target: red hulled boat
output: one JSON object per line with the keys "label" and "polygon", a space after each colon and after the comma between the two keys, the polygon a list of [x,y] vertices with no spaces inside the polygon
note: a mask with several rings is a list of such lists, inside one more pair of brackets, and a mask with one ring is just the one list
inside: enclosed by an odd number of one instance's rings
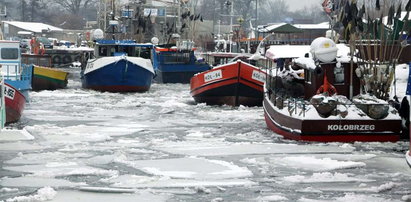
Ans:
{"label": "red hulled boat", "polygon": [[[384,100],[369,92],[373,90],[380,92],[377,86],[386,86],[390,81],[386,79],[384,85],[368,86],[363,85],[363,74],[352,75],[352,71],[362,71],[359,64],[350,64],[346,58],[338,58],[336,63],[335,56],[326,61],[316,64],[312,58],[299,58],[280,72],[277,67],[274,74],[271,69],[265,85],[265,92],[263,104],[265,119],[268,128],[288,139],[308,141],[329,142],[379,141],[384,142],[389,141],[393,142],[399,140],[402,129],[401,124],[401,119],[397,111]],[[341,49],[346,46],[342,44],[337,46],[331,41],[325,40],[321,53],[327,53],[327,49],[333,49],[331,54],[337,54],[335,48]],[[375,71],[386,70],[385,66],[377,66]]]}
{"label": "red hulled boat", "polygon": [[23,94],[9,84],[5,83],[4,87],[5,97],[6,117],[6,123],[10,123],[17,122],[20,118],[25,107],[26,100]]}
{"label": "red hulled boat", "polygon": [[205,103],[209,105],[228,105],[237,106],[241,105],[248,106],[261,106],[263,98],[263,87],[266,77],[266,73],[259,69],[259,68],[239,60],[239,61],[218,66],[210,70],[197,74],[192,77],[190,82],[191,86],[191,94],[197,103]]}

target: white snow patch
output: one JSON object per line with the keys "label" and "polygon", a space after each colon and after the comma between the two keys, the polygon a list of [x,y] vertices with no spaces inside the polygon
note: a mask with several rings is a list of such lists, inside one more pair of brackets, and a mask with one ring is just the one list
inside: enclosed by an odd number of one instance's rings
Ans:
{"label": "white snow patch", "polygon": [[7,201],[5,202],[22,202],[41,201],[47,201],[51,200],[55,197],[57,193],[53,188],[49,187],[45,187],[40,189],[37,191],[37,194],[25,196],[20,196],[5,200]]}
{"label": "white snow patch", "polygon": [[10,142],[6,143],[0,143],[0,151],[26,151],[41,150],[45,149],[48,147],[38,145],[37,143],[29,144],[31,143],[21,142]]}
{"label": "white snow patch", "polygon": [[154,177],[142,176],[128,175],[124,175],[117,178],[109,179],[105,182],[111,183],[113,187],[128,188],[185,188],[190,187],[194,188],[199,187],[219,187],[223,189],[222,187],[245,186],[249,186],[256,185],[256,183],[246,179],[223,179],[219,180],[211,179],[203,179],[199,180],[193,179],[172,179],[168,177],[152,176]]}
{"label": "white snow patch", "polygon": [[261,196],[257,198],[257,201],[261,202],[270,201],[288,201],[288,198],[285,197],[279,194],[272,194],[274,195],[265,196]]}
{"label": "white snow patch", "polygon": [[35,139],[33,136],[24,129],[20,130],[10,129],[4,129],[0,130],[0,142],[15,141],[31,140]]}
{"label": "white snow patch", "polygon": [[353,168],[364,167],[366,164],[362,162],[344,161],[333,160],[333,159],[328,158],[324,158],[320,159],[310,156],[295,156],[293,157],[286,157],[278,159],[277,164],[288,167],[305,170],[320,171],[330,171],[340,169],[346,169]]}
{"label": "white snow patch", "polygon": [[392,182],[388,182],[388,183],[383,184],[377,187],[373,187],[369,190],[379,193],[382,192],[387,191],[400,186],[402,184]]}
{"label": "white snow patch", "polygon": [[307,188],[296,190],[297,192],[306,193],[323,193],[321,190],[310,187],[307,187]]}
{"label": "white snow patch", "polygon": [[213,143],[207,142],[179,142],[162,144],[155,147],[156,149],[175,154],[180,154],[192,156],[216,156],[233,155],[256,154],[282,154],[305,153],[345,153],[352,152],[355,148],[343,148],[336,146],[331,146],[325,145],[321,146],[315,145],[308,145],[286,144],[272,144],[250,143],[232,143],[222,142],[224,143],[212,142]]}
{"label": "white snow patch", "polygon": [[4,187],[0,189],[0,193],[17,192],[19,189],[15,188],[10,188]]}
{"label": "white snow patch", "polygon": [[81,175],[85,175],[108,176],[113,176],[118,175],[118,170],[106,170],[98,168],[94,168],[92,167],[79,165],[74,162],[50,162],[44,165],[32,165],[14,166],[3,167],[3,169],[12,171],[21,172],[31,173],[30,177],[31,176],[40,177],[53,177],[62,176]]}
{"label": "white snow patch", "polygon": [[284,181],[295,183],[314,183],[335,182],[369,182],[374,180],[363,179],[359,178],[351,177],[347,174],[339,173],[321,172],[323,173],[315,173],[311,176],[310,177],[306,177],[301,175],[297,175],[284,177],[283,178]]}
{"label": "white snow patch", "polygon": [[0,180],[0,184],[1,186],[14,187],[43,187],[47,186],[54,187],[69,187],[84,186],[87,184],[83,183],[76,183],[61,179],[42,178],[40,177],[32,177],[24,176],[26,177],[8,178],[3,178]]}
{"label": "white snow patch", "polygon": [[132,201],[145,202],[164,202],[168,200],[170,196],[166,194],[157,194],[151,193],[147,191],[137,191],[134,193],[127,194],[109,193],[87,192],[82,191],[62,190],[57,192],[57,194],[53,200],[53,202],[69,202],[73,201],[78,202],[128,202]]}
{"label": "white snow patch", "polygon": [[237,178],[248,177],[252,176],[252,172],[246,168],[238,166],[228,162],[216,160],[209,160],[201,158],[196,158],[192,157],[192,158],[165,159],[155,160],[129,161],[120,159],[115,161],[117,162],[126,164],[149,174],[176,178],[206,179],[222,179]]}

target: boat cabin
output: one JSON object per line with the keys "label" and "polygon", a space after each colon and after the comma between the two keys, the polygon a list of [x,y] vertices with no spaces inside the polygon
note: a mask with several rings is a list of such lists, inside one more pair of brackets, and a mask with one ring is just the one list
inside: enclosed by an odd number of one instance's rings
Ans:
{"label": "boat cabin", "polygon": [[[317,94],[317,90],[324,84],[324,74],[327,78],[328,82],[334,86],[337,92],[337,94],[342,95],[349,97],[350,91],[350,74],[351,70],[350,63],[329,63],[325,64],[320,64],[320,67],[314,68],[316,69],[303,67],[304,69],[304,99],[308,99]],[[353,75],[352,77],[353,81],[353,96],[360,94],[360,80],[357,76]],[[300,64],[296,63],[297,66],[303,66]],[[356,69],[356,65],[355,63],[353,69]]]}
{"label": "boat cabin", "polygon": [[95,46],[94,56],[98,58],[101,57],[125,56],[134,57],[141,57],[146,59],[150,59],[151,51],[151,50],[153,46],[152,44],[139,44],[132,40],[97,40]]}
{"label": "boat cabin", "polygon": [[2,40],[1,42],[0,40],[0,64],[2,67],[2,73],[4,76],[6,80],[20,80],[22,68],[21,70],[21,58],[20,43],[17,41],[6,41]]}

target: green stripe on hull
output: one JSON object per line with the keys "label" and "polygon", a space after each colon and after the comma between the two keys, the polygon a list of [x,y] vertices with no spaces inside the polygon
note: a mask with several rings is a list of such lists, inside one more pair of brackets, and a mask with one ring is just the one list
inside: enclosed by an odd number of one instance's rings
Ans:
{"label": "green stripe on hull", "polygon": [[66,84],[67,82],[67,80],[61,80],[48,77],[40,75],[34,75],[34,78],[44,79],[45,80],[60,84]]}

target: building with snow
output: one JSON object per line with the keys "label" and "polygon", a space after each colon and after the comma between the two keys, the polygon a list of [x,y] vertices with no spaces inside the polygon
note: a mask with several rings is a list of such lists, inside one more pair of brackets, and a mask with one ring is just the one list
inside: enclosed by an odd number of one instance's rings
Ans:
{"label": "building with snow", "polygon": [[32,36],[30,35],[42,36],[58,38],[61,38],[63,34],[63,29],[50,25],[42,23],[36,22],[32,22],[10,21],[3,21],[1,25],[2,31],[3,29],[3,34],[5,39],[16,37],[25,38]]}

